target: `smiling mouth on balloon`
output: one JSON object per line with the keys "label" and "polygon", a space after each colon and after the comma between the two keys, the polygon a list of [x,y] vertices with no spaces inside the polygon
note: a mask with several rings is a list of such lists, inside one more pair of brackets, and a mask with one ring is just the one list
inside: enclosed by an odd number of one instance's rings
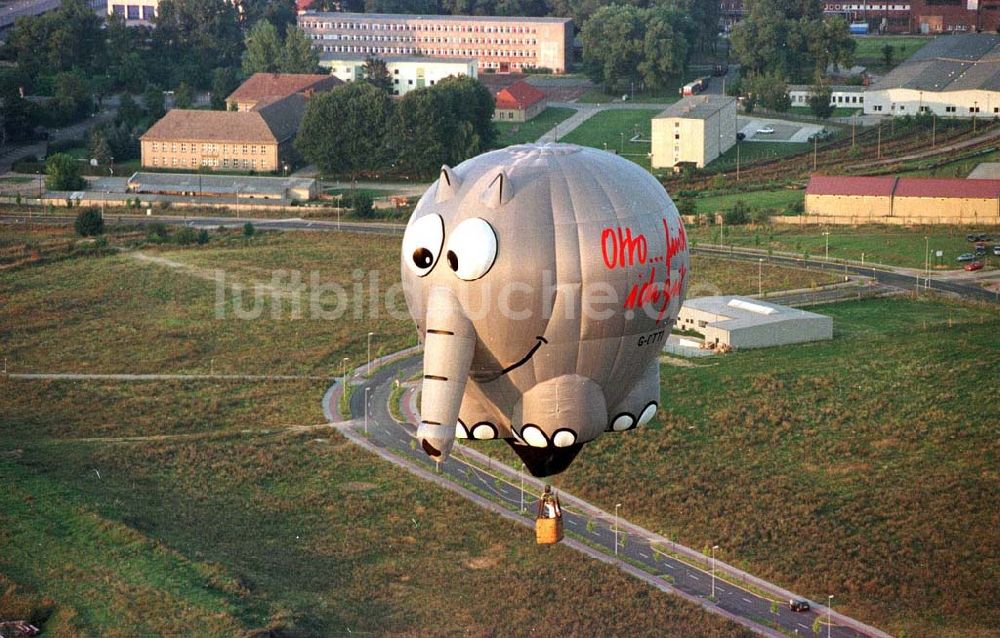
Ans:
{"label": "smiling mouth on balloon", "polygon": [[502,369],[499,373],[490,373],[478,375],[475,374],[471,375],[476,382],[491,382],[523,365],[529,361],[543,344],[549,343],[543,336],[536,336],[536,342],[526,355],[515,363]]}

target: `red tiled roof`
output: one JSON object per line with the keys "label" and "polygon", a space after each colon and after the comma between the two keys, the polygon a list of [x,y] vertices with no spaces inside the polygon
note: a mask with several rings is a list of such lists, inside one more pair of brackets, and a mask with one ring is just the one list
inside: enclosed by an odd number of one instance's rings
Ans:
{"label": "red tiled roof", "polygon": [[523,81],[519,81],[499,91],[496,95],[495,100],[496,108],[507,110],[523,110],[545,99],[547,95],[537,88]]}
{"label": "red tiled roof", "polygon": [[896,197],[968,198],[993,199],[1000,197],[1000,180],[988,179],[935,178],[901,178],[895,192]]}
{"label": "red tiled roof", "polygon": [[810,180],[806,190],[807,195],[872,196],[890,196],[893,191],[893,187],[897,178],[893,177],[866,177],[813,175]]}
{"label": "red tiled roof", "polygon": [[283,97],[296,93],[304,93],[329,90],[343,82],[332,75],[314,74],[297,74],[255,73],[231,94],[227,98],[226,102],[243,102],[259,100],[263,98],[276,96]]}
{"label": "red tiled roof", "polygon": [[299,12],[307,10],[310,8],[314,1],[315,0],[296,0],[296,7]]}

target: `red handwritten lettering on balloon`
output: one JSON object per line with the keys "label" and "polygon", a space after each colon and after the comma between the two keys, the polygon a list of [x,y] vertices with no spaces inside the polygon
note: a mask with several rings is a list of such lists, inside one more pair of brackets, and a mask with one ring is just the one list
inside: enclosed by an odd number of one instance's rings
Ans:
{"label": "red handwritten lettering on balloon", "polygon": [[[680,295],[686,275],[686,269],[683,263],[678,269],[677,279],[671,277],[671,263],[674,257],[687,250],[686,235],[681,225],[676,236],[672,237],[666,219],[662,219],[666,256],[652,258],[651,263],[655,264],[662,260],[666,262],[662,282],[658,278],[656,265],[651,266],[647,276],[641,283],[634,284],[625,300],[624,309],[640,308],[650,305],[658,310],[657,322],[662,322],[669,308],[670,300]],[[629,253],[623,252],[628,244],[624,241],[615,241],[623,238],[619,228],[617,236],[612,229],[606,229],[602,234],[602,242],[605,264],[609,269],[626,265],[625,259]],[[641,251],[642,259],[641,263],[645,263],[645,251]],[[639,235],[644,247],[646,237]],[[608,252],[609,240],[613,252]],[[629,232],[624,238],[632,239]]]}
{"label": "red handwritten lettering on balloon", "polygon": [[637,264],[645,264],[647,259],[648,245],[645,236],[641,233],[633,238],[631,228],[607,228],[602,231],[601,240],[602,254],[605,266],[609,269],[619,267],[623,268]]}

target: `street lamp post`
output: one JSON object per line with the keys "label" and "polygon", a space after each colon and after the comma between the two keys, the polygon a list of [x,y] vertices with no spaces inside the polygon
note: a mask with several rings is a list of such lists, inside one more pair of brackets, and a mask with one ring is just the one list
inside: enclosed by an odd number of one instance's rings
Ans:
{"label": "street lamp post", "polygon": [[346,370],[347,364],[349,360],[349,357],[344,357],[342,360],[342,382],[343,390],[346,392],[347,383],[346,378]]}
{"label": "street lamp post", "polygon": [[828,633],[827,631],[828,638],[830,638],[832,629],[832,605],[833,595],[828,595]]}
{"label": "street lamp post", "polygon": [[825,260],[829,262],[829,231],[824,231],[823,234],[825,237]]}
{"label": "street lamp post", "polygon": [[370,331],[367,334],[367,367],[366,365],[367,371],[366,373],[370,378],[371,374],[371,339],[374,333]]}
{"label": "street lamp post", "polygon": [[620,133],[621,139],[621,143],[620,152],[623,156],[624,152],[624,131],[621,131]]}
{"label": "street lamp post", "polygon": [[929,236],[925,236],[925,288],[927,288],[929,281],[929,243]]}
{"label": "street lamp post", "polygon": [[714,600],[715,596],[715,564],[716,566],[715,557],[715,553],[719,546],[714,544],[712,547],[712,570],[711,574],[712,578],[711,585],[711,596]]}
{"label": "street lamp post", "polygon": [[525,510],[524,503],[524,474],[525,464],[521,462],[520,481],[520,508],[519,510],[522,514]]}
{"label": "street lamp post", "polygon": [[614,538],[615,548],[615,556],[618,557],[619,535],[619,528],[618,524],[619,516],[619,508],[621,507],[621,503],[616,503],[615,510]]}
{"label": "street lamp post", "polygon": [[758,273],[758,295],[763,297],[762,286],[762,268],[763,258],[758,259],[759,264]]}

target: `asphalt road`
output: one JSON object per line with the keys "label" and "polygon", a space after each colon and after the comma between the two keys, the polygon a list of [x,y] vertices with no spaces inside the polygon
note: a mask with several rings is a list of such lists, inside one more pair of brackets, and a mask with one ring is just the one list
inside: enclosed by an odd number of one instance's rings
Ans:
{"label": "asphalt road", "polygon": [[[825,608],[816,604],[810,612],[792,612],[785,601],[780,601],[772,612],[772,598],[728,582],[727,571],[735,569],[719,561],[716,565],[715,600],[711,599],[713,581],[712,574],[664,553],[655,540],[657,535],[622,519],[618,521],[619,535],[616,531],[614,516],[564,494],[564,522],[567,536],[599,549],[608,556],[615,557],[616,540],[618,547],[617,564],[630,563],[692,598],[701,600],[706,609],[745,620],[748,627],[766,635],[776,635],[774,627],[789,635],[812,636],[812,626],[818,616],[823,624],[823,635],[840,638],[887,635],[835,613],[833,626],[827,627]],[[473,455],[483,457],[458,445],[452,457],[439,467],[415,444],[413,425],[399,425],[389,413],[388,403],[395,381],[408,379],[421,370],[420,356],[412,356],[378,368],[369,379],[357,377],[350,403],[354,424],[347,426],[362,434],[367,424],[367,440],[374,446],[433,472],[515,511],[524,506],[524,519],[532,520],[537,501],[532,489],[537,482],[529,479],[523,491],[514,471],[494,461],[470,463],[465,459]],[[525,531],[522,542],[534,542],[532,533]]]}

